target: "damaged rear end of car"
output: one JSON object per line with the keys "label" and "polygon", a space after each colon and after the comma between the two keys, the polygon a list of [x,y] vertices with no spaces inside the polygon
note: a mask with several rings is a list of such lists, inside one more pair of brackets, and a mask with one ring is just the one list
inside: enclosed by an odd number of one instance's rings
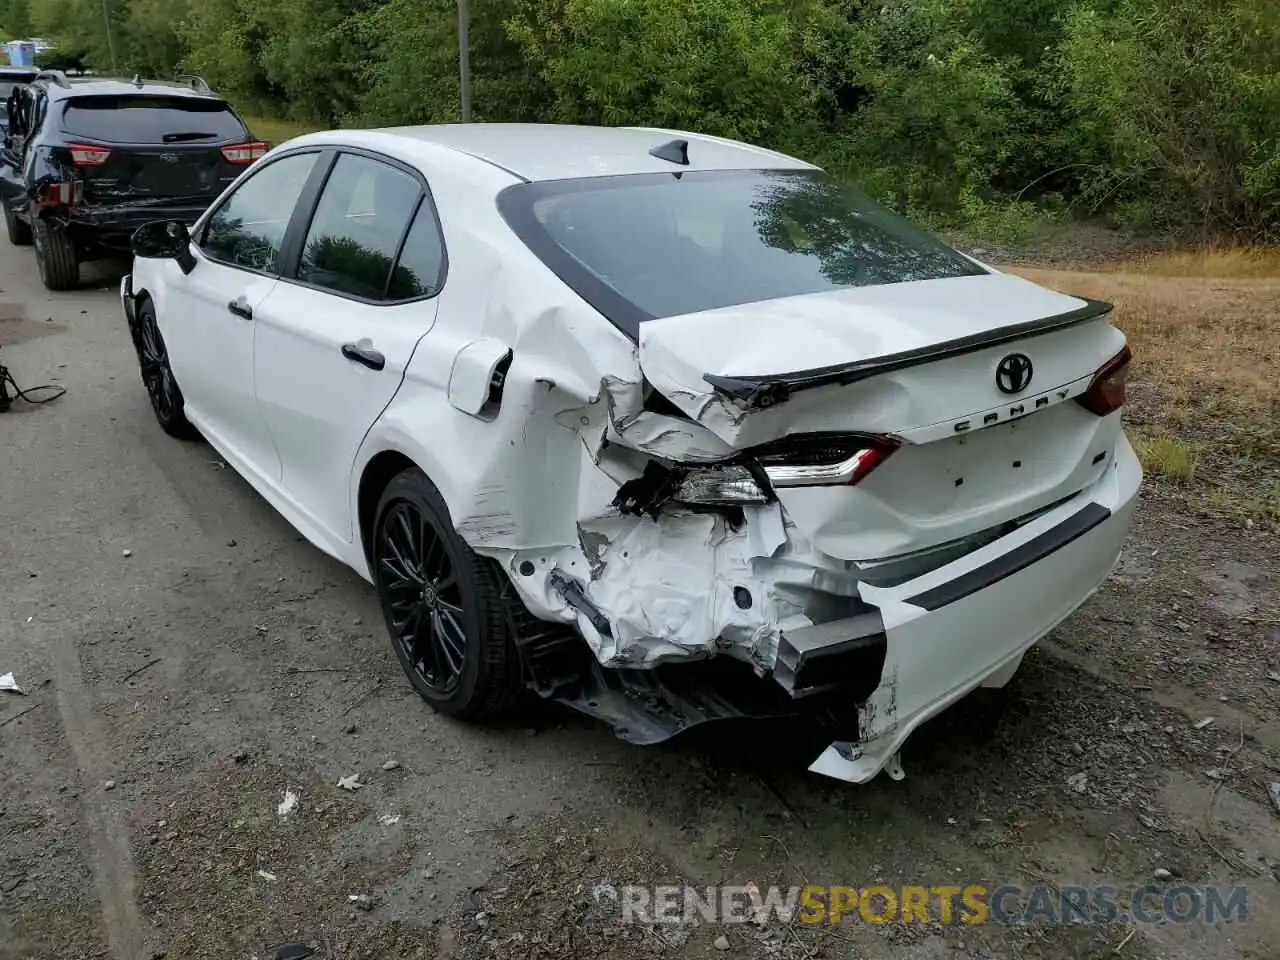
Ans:
{"label": "damaged rear end of car", "polygon": [[[1129,525],[1142,473],[1119,425],[1130,352],[1107,304],[1065,296],[979,265],[814,169],[676,172],[519,184],[499,195],[499,210],[516,235],[563,283],[633,342],[632,366],[602,369],[595,401],[607,415],[581,417],[583,461],[577,545],[503,552],[502,562],[532,619],[524,653],[535,688],[611,723],[626,740],[653,743],[709,720],[740,717],[795,718],[815,737],[813,770],[855,783],[898,770],[897,752],[913,729],[974,689],[1007,683],[1027,650],[1087,599],[1114,566]],[[590,656],[547,624],[572,621]]]}

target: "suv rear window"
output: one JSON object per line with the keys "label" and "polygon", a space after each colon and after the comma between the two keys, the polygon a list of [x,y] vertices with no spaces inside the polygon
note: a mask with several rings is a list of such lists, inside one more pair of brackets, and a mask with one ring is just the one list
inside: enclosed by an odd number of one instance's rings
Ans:
{"label": "suv rear window", "polygon": [[917,229],[859,191],[817,171],[705,171],[676,174],[633,175],[520,184],[509,188],[498,198],[501,212],[521,240],[571,287],[628,333],[644,320],[844,288],[983,274],[984,270],[924,231]]}
{"label": "suv rear window", "polygon": [[67,135],[117,143],[155,144],[177,142],[221,142],[247,139],[247,130],[224,101],[190,98],[138,95],[85,97],[70,100],[65,108],[62,125]]}

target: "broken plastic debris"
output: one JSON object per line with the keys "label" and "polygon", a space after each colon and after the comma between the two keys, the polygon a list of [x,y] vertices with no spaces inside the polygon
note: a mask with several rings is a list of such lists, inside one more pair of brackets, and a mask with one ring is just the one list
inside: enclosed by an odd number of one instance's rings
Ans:
{"label": "broken plastic debris", "polygon": [[1194,724],[1194,728],[1198,730],[1205,729],[1214,722],[1215,718],[1211,716],[1210,717],[1206,717]]}
{"label": "broken plastic debris", "polygon": [[339,788],[350,791],[355,791],[365,786],[359,779],[359,774],[357,773],[339,779],[337,785]]}
{"label": "broken plastic debris", "polygon": [[1270,799],[1277,813],[1280,814],[1280,782],[1271,782],[1268,786],[1268,791]]}
{"label": "broken plastic debris", "polygon": [[277,880],[277,876],[264,870],[257,870],[257,875],[265,880],[273,882]]}
{"label": "broken plastic debris", "polygon": [[1079,794],[1084,794],[1087,790],[1088,775],[1084,772],[1079,772],[1068,777],[1066,781],[1067,786],[1073,791]]}
{"label": "broken plastic debris", "polygon": [[0,691],[11,692],[21,695],[27,695],[25,690],[19,686],[12,672],[0,676]]}
{"label": "broken plastic debris", "polygon": [[362,894],[358,895],[348,895],[348,901],[358,909],[363,911],[367,911],[371,910],[373,905],[372,899],[369,895]]}
{"label": "broken plastic debris", "polygon": [[401,820],[399,815],[386,814],[379,817],[379,821],[382,825],[387,826],[395,825]]}
{"label": "broken plastic debris", "polygon": [[291,790],[286,790],[283,798],[277,808],[278,815],[282,817],[288,816],[296,808],[299,798],[298,794]]}

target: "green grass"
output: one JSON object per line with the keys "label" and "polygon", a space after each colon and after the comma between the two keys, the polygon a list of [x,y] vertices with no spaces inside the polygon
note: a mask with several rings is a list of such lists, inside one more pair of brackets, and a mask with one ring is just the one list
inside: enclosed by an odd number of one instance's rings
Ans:
{"label": "green grass", "polygon": [[320,129],[316,126],[285,120],[252,116],[245,115],[244,119],[253,135],[266,141],[275,146],[294,137]]}
{"label": "green grass", "polygon": [[1199,452],[1191,442],[1167,436],[1131,436],[1134,447],[1146,473],[1162,477],[1179,484],[1189,484],[1194,476]]}

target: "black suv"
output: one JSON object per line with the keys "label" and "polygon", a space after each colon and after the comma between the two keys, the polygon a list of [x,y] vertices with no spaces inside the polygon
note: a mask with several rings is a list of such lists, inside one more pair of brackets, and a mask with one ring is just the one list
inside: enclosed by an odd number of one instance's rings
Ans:
{"label": "black suv", "polygon": [[14,88],[7,102],[9,126],[0,158],[0,198],[10,241],[16,245],[35,244],[41,279],[50,290],[69,290],[79,283],[79,263],[128,250],[131,234],[140,224],[157,219],[195,220],[221,191],[269,148],[253,138],[238,113],[196,76],[173,82],[68,77],[60,71],[43,71],[29,84]]}

